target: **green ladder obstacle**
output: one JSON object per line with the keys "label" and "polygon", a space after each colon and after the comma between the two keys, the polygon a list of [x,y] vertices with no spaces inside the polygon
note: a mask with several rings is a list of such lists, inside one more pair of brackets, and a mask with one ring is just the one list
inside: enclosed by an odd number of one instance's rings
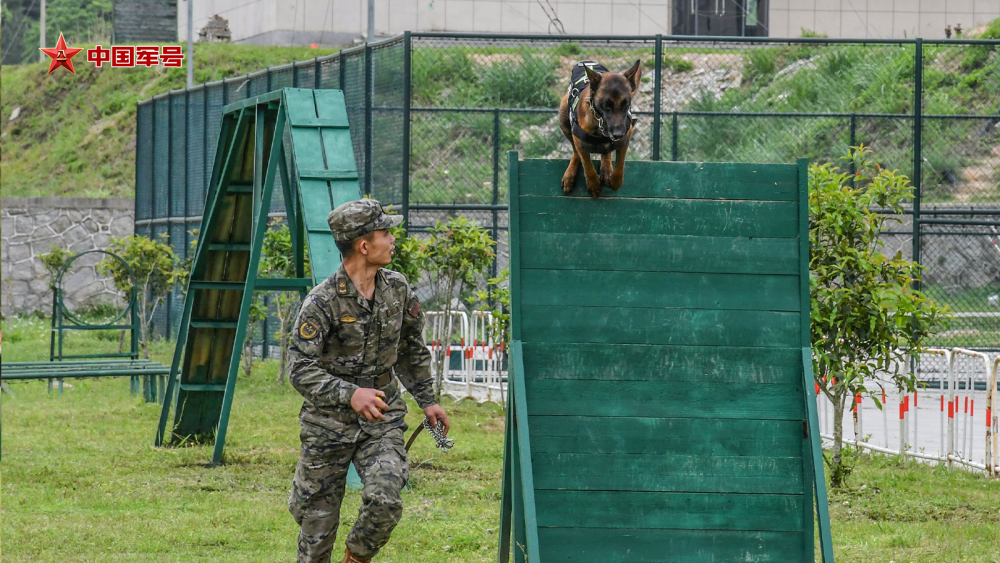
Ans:
{"label": "green ladder obstacle", "polygon": [[[336,205],[361,197],[344,96],[341,90],[284,89],[224,106],[220,136],[189,285],[155,443],[176,442],[190,437],[215,440],[213,463],[221,463],[243,341],[246,332],[252,295],[254,290],[298,290],[303,297],[308,289],[335,272],[341,260],[325,218]],[[257,270],[275,183],[279,178],[292,240],[297,278],[257,278]],[[307,239],[312,278],[305,277],[304,260]],[[172,404],[177,404],[168,437],[167,423]]]}
{"label": "green ladder obstacle", "polygon": [[631,161],[627,166],[625,187],[595,201],[586,195],[581,172],[574,195],[563,196],[559,183],[568,161],[523,160],[509,153],[513,355],[504,463],[499,561],[542,563],[577,561],[628,562],[779,561],[784,563],[815,561],[814,535],[818,526],[822,561],[833,561],[811,362],[809,318],[807,165],[716,164]]}

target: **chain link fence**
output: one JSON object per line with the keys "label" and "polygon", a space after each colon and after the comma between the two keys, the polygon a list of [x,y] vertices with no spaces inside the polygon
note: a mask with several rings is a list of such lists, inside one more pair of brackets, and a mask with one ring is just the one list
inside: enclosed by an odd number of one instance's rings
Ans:
{"label": "chain link fence", "polygon": [[[476,35],[448,33],[410,34],[320,58],[159,96],[138,105],[136,231],[149,236],[168,232],[175,251],[185,257],[202,209],[214,154],[222,105],[285,86],[344,89],[363,192],[401,208],[411,231],[418,233],[459,213],[491,229],[500,243],[494,272],[506,267],[507,193],[506,151],[516,150],[525,158],[568,158],[572,149],[558,126],[557,107],[567,89],[572,65],[581,60],[596,60],[618,73],[641,61],[641,78],[634,106],[639,119],[627,159],[758,162],[790,162],[799,157],[832,163],[862,142],[873,149],[881,165],[908,174],[919,190],[902,223],[884,236],[887,249],[896,248],[925,265],[925,289],[961,314],[950,333],[938,336],[935,344],[1000,349],[1000,317],[986,314],[1000,311],[992,296],[1000,293],[1000,253],[991,242],[1000,208],[1000,41],[863,41],[810,38],[796,39]],[[175,293],[157,326],[173,326],[178,318],[182,299]]]}

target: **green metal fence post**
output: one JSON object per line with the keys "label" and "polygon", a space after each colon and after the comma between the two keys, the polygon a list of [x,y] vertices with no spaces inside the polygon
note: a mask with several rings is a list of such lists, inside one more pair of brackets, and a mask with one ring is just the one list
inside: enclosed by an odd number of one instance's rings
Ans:
{"label": "green metal fence post", "polygon": [[402,182],[401,191],[403,223],[404,228],[408,233],[409,225],[410,151],[411,147],[410,129],[411,107],[411,31],[405,31],[404,36],[403,72],[404,76],[403,93],[402,168]]}
{"label": "green metal fence post", "polygon": [[[912,259],[915,263],[920,263],[920,203],[921,195],[922,131],[922,68],[923,60],[922,53],[923,43],[921,38],[917,38],[915,43],[914,82],[914,127],[913,160],[914,166],[912,178],[912,183],[914,187],[914,193],[912,223],[913,238]],[[918,279],[913,282],[914,289],[919,289],[920,284]]]}
{"label": "green metal fence post", "polygon": [[372,114],[372,105],[374,93],[373,74],[373,52],[371,47],[366,45],[364,52],[365,60],[365,85],[364,89],[365,101],[364,109],[365,113],[364,154],[365,166],[365,195],[372,195],[372,174],[373,170],[372,161],[372,133],[373,129]]}
{"label": "green metal fence post", "polygon": [[678,114],[676,110],[672,112],[672,133],[671,156],[671,161],[678,161],[678,129],[679,131],[678,122]]}
{"label": "green metal fence post", "polygon": [[322,68],[319,61],[319,57],[314,57],[314,89],[320,89],[321,85],[321,78]]}
{"label": "green metal fence post", "polygon": [[345,86],[346,76],[346,70],[345,59],[341,52],[339,59],[340,60],[338,82],[338,89],[345,91],[345,102],[346,100],[346,90]]}
{"label": "green metal fence post", "polygon": [[492,202],[493,206],[492,215],[492,237],[494,241],[494,256],[491,267],[492,277],[496,277],[498,272],[498,210],[497,208],[499,196],[498,186],[499,180],[499,163],[500,153],[499,149],[500,137],[500,108],[494,108],[493,137],[493,176],[492,181],[493,197]]}
{"label": "green metal fence post", "polygon": [[[167,113],[167,135],[168,149],[166,157],[167,167],[167,185],[166,196],[167,220],[165,224],[167,235],[167,241],[170,242],[170,218],[173,214],[172,182],[173,174],[172,157],[174,153],[173,134],[173,102],[172,104],[173,93],[168,93],[166,100],[168,112]],[[171,319],[172,297],[172,290],[166,294],[165,305],[165,326],[164,335],[169,340],[171,333]]]}
{"label": "green metal fence post", "polygon": [[657,33],[656,37],[654,55],[654,92],[653,125],[652,152],[652,160],[660,160],[660,154],[661,102],[662,40],[662,35]]}
{"label": "green metal fence post", "polygon": [[[849,119],[849,147],[857,146],[856,135],[856,114],[852,113]],[[850,165],[850,185],[854,187],[854,175],[856,171],[856,166],[854,161],[852,158]]]}

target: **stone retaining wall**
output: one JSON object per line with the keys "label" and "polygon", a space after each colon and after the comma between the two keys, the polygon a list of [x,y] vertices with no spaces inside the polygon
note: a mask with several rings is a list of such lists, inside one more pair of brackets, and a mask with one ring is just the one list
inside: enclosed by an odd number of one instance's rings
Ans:
{"label": "stone retaining wall", "polygon": [[[111,236],[121,237],[134,234],[134,200],[121,198],[71,198],[49,197],[34,198],[4,197],[0,203],[0,253],[3,283],[0,292],[3,314],[24,313],[39,310],[51,314],[51,293],[49,289],[49,276],[39,257],[55,246],[62,246],[74,254],[95,249],[107,249]],[[100,254],[86,257],[75,263],[65,283],[67,304],[71,307],[100,302],[115,302],[118,295],[109,281],[97,274],[95,266],[101,259]]]}

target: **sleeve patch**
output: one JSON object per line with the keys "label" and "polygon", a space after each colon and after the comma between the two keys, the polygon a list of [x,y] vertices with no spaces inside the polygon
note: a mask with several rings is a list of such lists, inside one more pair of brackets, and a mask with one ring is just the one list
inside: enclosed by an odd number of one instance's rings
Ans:
{"label": "sleeve patch", "polygon": [[408,314],[415,318],[419,317],[420,311],[420,304],[418,300],[414,297],[407,311]]}
{"label": "sleeve patch", "polygon": [[311,320],[306,320],[300,325],[299,330],[299,336],[303,339],[307,340],[311,340],[317,336],[319,329],[315,322]]}

